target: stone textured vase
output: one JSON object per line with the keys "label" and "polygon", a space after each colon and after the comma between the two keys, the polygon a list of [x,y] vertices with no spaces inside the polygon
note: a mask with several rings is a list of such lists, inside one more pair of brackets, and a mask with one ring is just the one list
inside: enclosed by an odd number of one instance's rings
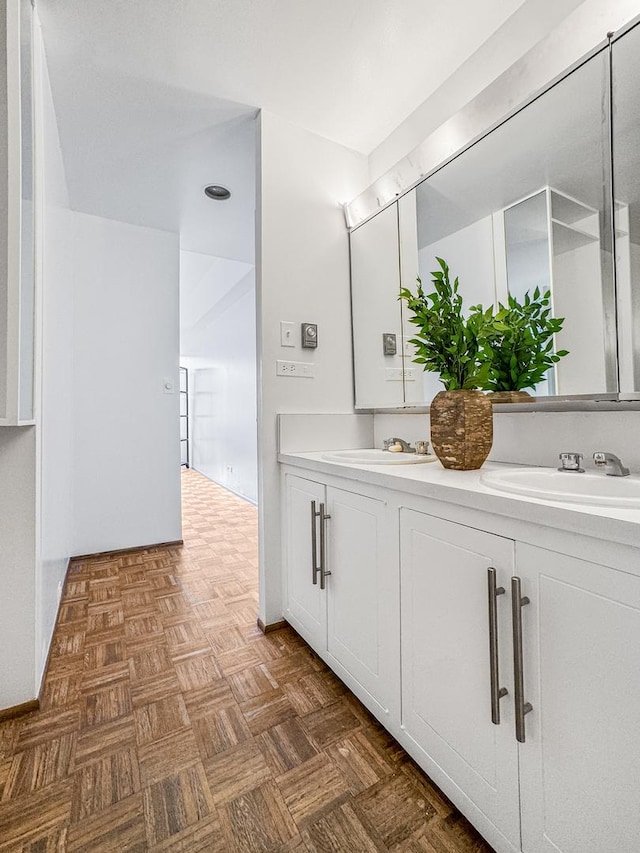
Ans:
{"label": "stone textured vase", "polygon": [[519,391],[503,391],[491,392],[488,394],[492,404],[515,403],[530,402],[533,400],[532,396],[526,391],[521,390]]}
{"label": "stone textured vase", "polygon": [[490,452],[493,440],[493,410],[490,398],[481,392],[474,390],[440,391],[431,403],[430,411],[431,431],[431,442],[435,453],[445,468],[459,470],[472,470],[480,468]]}

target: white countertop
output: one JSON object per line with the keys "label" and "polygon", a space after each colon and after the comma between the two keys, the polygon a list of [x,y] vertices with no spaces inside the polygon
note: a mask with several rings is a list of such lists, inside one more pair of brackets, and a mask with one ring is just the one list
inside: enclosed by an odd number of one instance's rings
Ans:
{"label": "white countertop", "polygon": [[631,509],[545,500],[527,496],[499,492],[480,482],[481,473],[487,470],[520,468],[520,466],[486,462],[481,470],[469,471],[446,470],[439,462],[419,465],[368,465],[331,462],[323,458],[323,452],[281,453],[278,457],[279,462],[291,466],[412,494],[519,520],[547,526],[626,545],[640,547],[640,509]]}

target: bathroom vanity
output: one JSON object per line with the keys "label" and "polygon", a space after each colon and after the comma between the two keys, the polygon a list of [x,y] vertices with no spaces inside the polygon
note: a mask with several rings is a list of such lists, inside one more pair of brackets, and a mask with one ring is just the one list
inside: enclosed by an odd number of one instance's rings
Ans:
{"label": "bathroom vanity", "polygon": [[[285,617],[500,853],[636,853],[640,847],[640,680],[638,670],[640,643],[640,510],[562,502],[499,493],[481,482],[481,471],[451,472],[437,464],[381,466],[329,462],[322,453],[281,453]],[[482,470],[497,471],[507,466],[488,465]]]}
{"label": "bathroom vanity", "polygon": [[[280,453],[285,617],[500,853],[639,853],[640,833],[640,478],[621,486],[613,477],[536,472],[504,476],[509,467],[488,463],[482,471],[445,471],[440,464],[375,465],[318,453]],[[636,20],[515,109],[504,80],[459,112],[443,133],[434,132],[417,150],[346,207],[350,242],[355,411],[375,414],[427,407],[442,387],[436,373],[426,373],[413,362],[415,329],[400,293],[421,278],[427,294],[437,257],[447,260],[466,306],[503,304],[538,288],[551,294],[552,314],[565,320],[554,346],[570,351],[535,389],[536,399],[518,408],[620,406],[640,400],[640,154],[640,24]],[[628,490],[617,506],[592,500],[594,486],[610,496]],[[554,483],[559,493],[539,496]],[[462,145],[462,128],[473,128]]]}

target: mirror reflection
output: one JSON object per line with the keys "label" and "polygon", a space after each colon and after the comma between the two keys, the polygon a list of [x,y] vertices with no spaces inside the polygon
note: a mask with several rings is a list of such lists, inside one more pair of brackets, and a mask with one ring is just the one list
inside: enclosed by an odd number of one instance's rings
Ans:
{"label": "mirror reflection", "polygon": [[[521,300],[537,287],[543,292],[551,291],[552,316],[566,319],[554,343],[556,351],[569,350],[569,354],[547,372],[546,378],[529,392],[534,395],[585,395],[617,391],[614,288],[610,220],[610,197],[607,100],[607,54],[603,51],[429,178],[416,188],[418,270],[426,288],[437,257],[444,258],[459,281],[465,306],[506,304],[509,293]],[[405,383],[405,402],[427,404],[442,387],[433,375],[417,375],[417,381]],[[413,334],[406,317],[402,319],[405,340]]]}
{"label": "mirror reflection", "polygon": [[637,82],[640,74],[640,27],[635,27],[613,44],[613,145],[615,216],[616,283],[619,309],[619,341],[620,389],[622,393],[640,392],[640,89]]}

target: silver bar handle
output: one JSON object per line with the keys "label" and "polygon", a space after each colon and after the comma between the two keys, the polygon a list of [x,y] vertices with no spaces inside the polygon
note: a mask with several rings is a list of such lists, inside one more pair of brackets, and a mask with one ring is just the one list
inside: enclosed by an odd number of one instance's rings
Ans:
{"label": "silver bar handle", "polygon": [[499,658],[497,604],[497,597],[506,593],[504,587],[497,587],[496,574],[496,568],[491,567],[487,568],[488,581],[488,600],[489,634],[490,670],[491,702],[491,716],[492,724],[500,725],[500,699],[508,694],[507,688],[499,686]]}
{"label": "silver bar handle", "polygon": [[325,507],[324,503],[320,503],[319,518],[320,516],[320,565],[319,569],[320,573],[320,589],[325,590],[325,578],[331,574],[331,571],[327,571],[326,566],[326,521],[332,517],[329,514],[325,513]]}
{"label": "silver bar handle", "polygon": [[525,723],[525,715],[532,711],[532,705],[524,699],[524,690],[523,641],[522,618],[522,608],[530,603],[529,597],[521,595],[521,578],[513,576],[511,580],[514,667],[515,718],[516,736],[517,741],[523,744],[526,740]]}
{"label": "silver bar handle", "polygon": [[311,542],[312,564],[312,581],[315,586],[318,582],[317,578],[320,567],[318,566],[317,551],[317,530],[316,519],[321,515],[316,509],[316,500],[311,501]]}

